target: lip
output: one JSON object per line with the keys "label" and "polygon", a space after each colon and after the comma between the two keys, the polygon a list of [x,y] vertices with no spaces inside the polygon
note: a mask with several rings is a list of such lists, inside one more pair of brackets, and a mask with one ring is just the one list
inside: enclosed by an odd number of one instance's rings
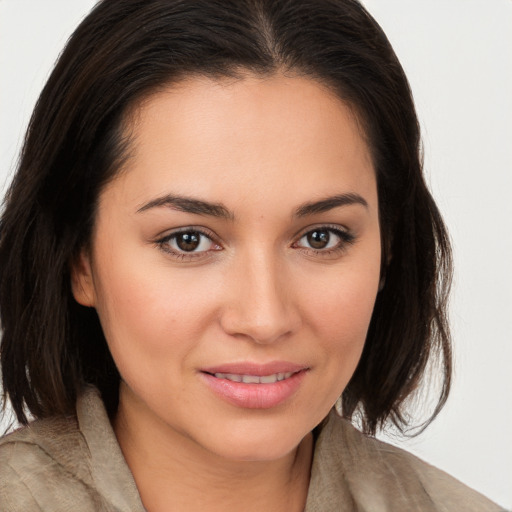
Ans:
{"label": "lip", "polygon": [[249,362],[240,362],[228,363],[205,368],[201,368],[201,371],[209,374],[222,373],[240,374],[245,375],[263,376],[278,373],[295,373],[301,370],[307,369],[307,365],[299,364],[283,361],[275,361],[261,364]]}
{"label": "lip", "polygon": [[[266,364],[232,363],[201,369],[200,376],[212,392],[225,401],[240,408],[255,409],[269,409],[281,405],[293,396],[298,390],[308,371],[308,367],[288,362],[273,362]],[[280,373],[294,373],[289,378],[271,383],[264,383],[254,384],[232,381],[227,379],[215,377],[215,373],[227,373],[245,375],[262,376]]]}

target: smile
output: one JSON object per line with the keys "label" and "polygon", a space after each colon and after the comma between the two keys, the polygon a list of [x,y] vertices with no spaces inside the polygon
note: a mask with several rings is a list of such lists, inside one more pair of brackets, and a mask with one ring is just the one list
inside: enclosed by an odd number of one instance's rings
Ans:
{"label": "smile", "polygon": [[296,365],[288,363],[273,363],[265,365],[255,365],[242,363],[240,364],[224,365],[220,367],[204,369],[198,374],[212,393],[223,401],[240,408],[251,409],[269,409],[287,403],[301,388],[303,382],[309,372],[309,368],[302,365]]}
{"label": "smile", "polygon": [[219,379],[226,379],[230,381],[235,382],[249,384],[270,384],[290,378],[295,372],[282,372],[268,375],[261,376],[253,375],[247,375],[227,373],[215,373],[214,376]]}

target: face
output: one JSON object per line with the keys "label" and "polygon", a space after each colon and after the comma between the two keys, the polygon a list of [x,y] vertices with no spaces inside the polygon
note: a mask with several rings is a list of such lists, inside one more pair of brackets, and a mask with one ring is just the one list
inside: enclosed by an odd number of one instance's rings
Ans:
{"label": "face", "polygon": [[288,454],[328,413],[352,376],[362,351],[379,284],[380,242],[376,180],[368,148],[350,109],[324,87],[307,78],[276,76],[264,79],[250,76],[238,81],[215,81],[205,78],[193,78],[151,96],[140,105],[128,126],[133,139],[132,155],[116,178],[101,191],[91,251],[83,254],[73,271],[73,289],[76,300],[97,310],[109,347],[122,377],[120,407],[130,407],[150,423],[210,453],[237,460],[271,460]]}

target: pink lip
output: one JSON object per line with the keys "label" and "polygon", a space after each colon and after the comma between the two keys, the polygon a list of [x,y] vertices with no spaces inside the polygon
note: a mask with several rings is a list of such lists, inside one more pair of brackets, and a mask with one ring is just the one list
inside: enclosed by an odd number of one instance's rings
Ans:
{"label": "pink lip", "polygon": [[[262,365],[247,363],[239,363],[225,364],[209,368],[203,369],[200,374],[210,389],[222,399],[238,407],[252,409],[268,409],[280,405],[297,392],[307,372],[308,368],[304,366],[285,362],[275,362]],[[242,375],[264,376],[279,373],[289,373],[294,372],[291,377],[274,383],[256,384],[243,383],[215,377],[214,373],[228,373]]]}

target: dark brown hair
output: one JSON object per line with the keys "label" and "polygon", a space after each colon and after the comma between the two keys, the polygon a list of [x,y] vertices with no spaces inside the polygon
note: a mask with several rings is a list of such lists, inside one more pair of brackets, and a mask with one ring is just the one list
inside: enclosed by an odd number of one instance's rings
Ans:
{"label": "dark brown hair", "polygon": [[163,86],[191,75],[240,78],[248,71],[264,77],[278,72],[303,75],[327,85],[356,112],[372,153],[377,179],[383,248],[382,287],[376,302],[362,358],[342,397],[343,414],[348,418],[358,415],[365,431],[372,434],[388,420],[403,429],[409,422],[404,412],[407,398],[417,390],[429,360],[441,361],[442,384],[433,418],[447,399],[451,375],[451,351],[446,315],[446,301],[451,275],[451,259],[448,238],[440,215],[423,179],[418,122],[408,82],[388,40],[377,23],[356,0],[102,0],[74,32],[40,96],[30,122],[17,173],[8,192],[0,225],[0,317],[3,333],[1,356],[4,403],[9,399],[20,423],[27,423],[27,410],[36,417],[73,413],[76,396],[87,383],[98,386],[111,414],[116,409],[119,375],[110,354],[95,311],[78,305],[71,294],[69,264],[90,239],[99,192],[120,168],[129,142],[123,139],[123,117],[143,97]]}

